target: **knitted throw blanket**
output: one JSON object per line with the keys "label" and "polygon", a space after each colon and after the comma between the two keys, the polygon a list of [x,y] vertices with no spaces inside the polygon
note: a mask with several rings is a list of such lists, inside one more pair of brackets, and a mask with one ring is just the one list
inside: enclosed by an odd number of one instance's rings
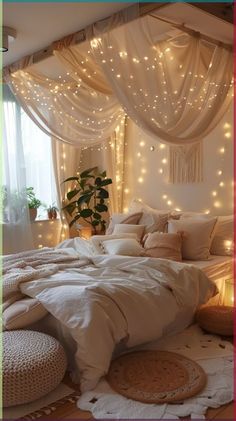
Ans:
{"label": "knitted throw blanket", "polygon": [[46,248],[41,250],[34,250],[20,253],[8,256],[3,256],[3,310],[16,301],[22,298],[22,294],[20,290],[20,284],[26,282],[48,277],[63,269],[70,268],[78,268],[88,263],[88,260],[79,258],[78,254],[69,252],[65,249],[63,250],[59,250],[51,248]]}

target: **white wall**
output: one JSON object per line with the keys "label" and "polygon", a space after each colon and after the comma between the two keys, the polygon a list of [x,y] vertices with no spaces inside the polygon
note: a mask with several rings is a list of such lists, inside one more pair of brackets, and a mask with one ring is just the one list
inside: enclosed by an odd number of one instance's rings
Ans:
{"label": "white wall", "polygon": [[[126,190],[124,208],[126,208],[133,197],[139,198],[151,206],[161,209],[172,209],[177,208],[194,211],[205,211],[209,210],[212,214],[219,215],[225,215],[233,213],[233,106],[227,113],[215,130],[210,133],[203,141],[203,183],[179,184],[172,184],[168,182],[168,146],[163,147],[158,139],[152,138],[144,133],[136,126],[132,123],[128,125],[127,134],[127,154],[125,158],[126,164],[125,174],[126,174],[124,187]],[[154,151],[149,150],[152,146],[156,147]],[[167,163],[162,163],[163,158],[167,160]],[[225,152],[223,154],[220,148],[224,148]],[[222,171],[222,175],[218,175],[218,171]],[[166,203],[171,200],[170,206]],[[228,135],[229,132],[231,137],[224,137]],[[162,175],[159,171],[163,171]]]}

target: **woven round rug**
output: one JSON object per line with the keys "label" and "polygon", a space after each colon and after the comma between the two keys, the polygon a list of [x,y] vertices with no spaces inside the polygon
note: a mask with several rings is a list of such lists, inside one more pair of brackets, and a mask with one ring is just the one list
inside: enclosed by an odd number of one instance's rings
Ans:
{"label": "woven round rug", "polygon": [[193,361],[179,354],[165,351],[141,351],[139,352],[134,352],[123,355],[116,359],[112,362],[107,376],[107,380],[112,388],[120,394],[128,398],[145,403],[155,403],[159,404],[164,403],[178,402],[194,396],[204,388],[207,378],[205,373],[201,367]]}

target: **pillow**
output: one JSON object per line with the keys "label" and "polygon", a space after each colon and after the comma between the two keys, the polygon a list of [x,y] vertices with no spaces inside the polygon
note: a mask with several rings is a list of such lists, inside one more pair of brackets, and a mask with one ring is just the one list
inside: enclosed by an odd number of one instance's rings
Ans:
{"label": "pillow", "polygon": [[138,224],[139,221],[142,215],[142,212],[135,212],[137,213],[133,213],[127,214],[119,213],[113,214],[110,218],[109,226],[108,227],[106,231],[106,234],[112,234],[114,229],[115,224]]}
{"label": "pillow", "polygon": [[136,256],[140,256],[144,255],[144,250],[136,239],[127,238],[125,239],[119,239],[107,240],[102,242],[105,252],[106,253],[110,255],[115,255]]}
{"label": "pillow", "polygon": [[181,249],[182,243],[182,238],[181,234],[161,233],[156,232],[154,233],[150,233],[145,236],[144,247],[146,256],[152,257],[169,259],[177,261],[181,261],[182,259]]}
{"label": "pillow", "polygon": [[43,318],[48,312],[38,300],[34,298],[26,298],[15,302],[4,310],[2,317],[3,317],[3,324],[5,329],[10,330],[21,329]]}
{"label": "pillow", "polygon": [[201,218],[189,218],[191,217],[178,220],[170,220],[168,223],[168,233],[175,233],[182,232],[183,235],[182,240],[182,258],[190,260],[207,260],[210,255],[210,248],[213,236],[214,228],[217,221],[217,217],[205,219]]}
{"label": "pillow", "polygon": [[122,233],[124,234],[120,234],[114,235],[115,234],[109,235],[96,235],[91,237],[89,241],[95,254],[104,254],[104,250],[102,246],[102,242],[106,240],[119,239],[131,238],[137,240],[137,235],[134,233],[128,233],[130,234]]}
{"label": "pillow", "polygon": [[168,211],[158,210],[151,207],[142,202],[141,202],[136,199],[134,199],[131,203],[129,210],[131,213],[131,211],[142,212],[139,222],[140,225],[145,225],[144,233],[159,231],[159,232],[163,232],[167,230],[167,224],[168,218],[170,214]]}
{"label": "pillow", "polygon": [[233,214],[228,216],[219,216],[218,218],[218,222],[214,235],[212,243],[210,250],[210,253],[214,255],[227,255],[232,256],[233,254],[233,248],[234,226],[234,218]]}
{"label": "pillow", "polygon": [[113,232],[115,234],[127,234],[131,233],[136,234],[137,237],[140,242],[143,236],[145,226],[141,225],[123,224],[116,224]]}

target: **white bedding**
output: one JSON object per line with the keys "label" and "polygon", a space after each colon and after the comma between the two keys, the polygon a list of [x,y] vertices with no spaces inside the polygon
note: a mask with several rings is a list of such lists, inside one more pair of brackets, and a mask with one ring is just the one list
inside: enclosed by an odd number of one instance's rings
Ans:
{"label": "white bedding", "polygon": [[[37,298],[44,306],[62,325],[68,329],[76,344],[75,360],[76,368],[74,375],[80,376],[81,389],[85,391],[93,388],[99,380],[108,370],[113,351],[116,345],[123,340],[127,346],[131,347],[160,338],[171,330],[171,327],[181,314],[181,329],[185,328],[191,321],[197,307],[208,300],[215,292],[215,286],[204,274],[201,270],[193,266],[159,259],[141,257],[109,256],[96,256],[83,261],[82,266],[59,268],[49,277],[33,279],[31,274],[30,279],[18,284],[21,293]],[[75,250],[71,249],[64,252],[77,255]],[[27,271],[32,272],[27,265]]]}

